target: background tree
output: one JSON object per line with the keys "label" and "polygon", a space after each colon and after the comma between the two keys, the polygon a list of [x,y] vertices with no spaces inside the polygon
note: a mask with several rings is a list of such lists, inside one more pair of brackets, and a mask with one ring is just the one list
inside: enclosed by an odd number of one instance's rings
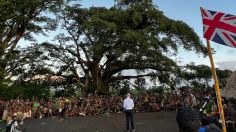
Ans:
{"label": "background tree", "polygon": [[138,78],[134,81],[134,85],[133,85],[136,90],[140,93],[143,93],[146,89],[146,82],[145,78]]}
{"label": "background tree", "polygon": [[130,82],[127,80],[123,80],[122,83],[122,87],[119,89],[118,94],[119,96],[123,96],[123,97],[128,93],[129,93],[131,89],[130,88]]}
{"label": "background tree", "polygon": [[8,63],[14,56],[16,54],[14,50],[22,37],[27,40],[34,41],[35,39],[33,34],[39,35],[40,34],[46,35],[44,34],[48,31],[56,29],[57,22],[55,18],[51,17],[53,14],[48,13],[54,13],[58,12],[60,8],[65,1],[63,0],[25,0],[21,1],[17,0],[0,0],[0,81],[6,78],[9,73],[5,69],[11,67]]}
{"label": "background tree", "polygon": [[[90,83],[96,84],[97,91],[104,92],[108,91],[108,85],[116,81],[134,78],[147,77],[152,77],[157,79],[162,83],[169,84],[171,76],[175,73],[177,65],[170,57],[178,54],[178,48],[182,47],[188,51],[194,51],[199,54],[206,54],[206,48],[202,45],[198,36],[188,25],[181,21],[176,21],[168,18],[152,4],[151,0],[141,0],[133,4],[123,5],[119,3],[109,9],[102,7],[81,8],[77,6],[67,6],[64,12],[61,13],[61,18],[63,27],[69,34],[63,33],[59,34],[57,38],[57,44],[47,44],[48,51],[54,55],[60,51],[61,55],[60,58],[65,58],[70,65],[66,65],[69,67],[73,67],[73,70],[70,68],[71,72],[77,73],[78,80],[82,77]],[[137,75],[122,74],[128,70],[135,70]],[[59,55],[54,57],[59,58]]]}
{"label": "background tree", "polygon": [[227,98],[231,98],[236,99],[236,92],[235,88],[236,84],[236,72],[233,72],[227,80],[226,87],[224,91],[225,95]]}
{"label": "background tree", "polygon": [[217,68],[216,70],[219,81],[220,87],[225,89],[226,87],[227,79],[232,75],[233,71],[225,69],[226,70],[221,70]]}
{"label": "background tree", "polygon": [[49,95],[50,90],[48,86],[46,85],[35,83],[17,83],[17,82],[7,87],[0,87],[0,91],[1,91],[0,95],[1,99],[9,100],[14,99],[20,98],[23,99],[31,99],[35,96],[37,96],[38,99],[48,99],[50,94]]}
{"label": "background tree", "polygon": [[[188,85],[194,88],[201,89],[205,89],[211,87],[213,83],[213,79],[211,69],[209,66],[205,65],[200,65],[190,64],[185,65],[187,66],[182,67],[181,72],[180,70],[179,78],[182,78],[182,82],[183,82],[187,83],[184,85]],[[226,82],[226,80],[230,75],[232,71],[228,70],[221,70],[217,68],[217,72],[219,83],[221,87],[221,88],[225,88]]]}
{"label": "background tree", "polygon": [[[116,5],[110,8],[100,7],[82,8],[76,4],[75,5],[66,3],[62,0],[58,0],[44,1],[40,0],[32,1],[25,0],[20,7],[16,7],[17,0],[8,0],[8,4],[12,2],[12,8],[8,9],[8,5],[1,0],[1,4],[5,9],[9,11],[14,8],[13,15],[1,18],[2,30],[0,45],[2,52],[0,63],[0,70],[3,79],[15,77],[19,77],[18,81],[32,80],[29,82],[37,83],[33,78],[37,75],[41,75],[46,76],[46,80],[43,81],[43,85],[68,88],[69,93],[75,94],[73,90],[81,89],[84,95],[90,92],[109,93],[114,86],[120,90],[130,85],[127,80],[132,79],[147,78],[158,82],[161,86],[174,89],[176,85],[182,83],[178,75],[183,75],[188,78],[188,75],[182,74],[181,69],[172,58],[178,54],[179,47],[183,48],[187,51],[192,51],[202,55],[206,55],[206,47],[202,45],[199,38],[192,28],[183,22],[170,19],[163,14],[151,0],[119,0]],[[51,44],[46,42],[40,45],[36,44],[20,49],[14,49],[20,38],[24,38],[30,40],[34,40],[33,33],[39,33],[44,34],[49,30],[62,29],[55,37],[55,43]],[[62,81],[56,82],[49,79],[54,76],[61,77]],[[28,10],[37,12],[31,19]],[[206,76],[199,73],[193,80]],[[56,13],[58,19],[54,19],[53,14],[48,15],[49,12]],[[20,26],[24,32],[22,35],[18,33]],[[12,36],[10,30],[15,31]],[[191,68],[196,71],[196,68],[189,66]],[[6,83],[0,85],[7,86]],[[30,4],[35,6],[28,6]],[[19,24],[14,26],[17,22]],[[17,31],[13,27],[18,29]]]}

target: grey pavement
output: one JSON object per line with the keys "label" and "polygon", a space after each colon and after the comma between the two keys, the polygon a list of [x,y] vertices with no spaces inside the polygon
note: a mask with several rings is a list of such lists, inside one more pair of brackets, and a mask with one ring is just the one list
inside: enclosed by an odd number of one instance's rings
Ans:
{"label": "grey pavement", "polygon": [[[80,117],[76,117],[69,119],[36,119],[26,120],[24,126],[26,130],[26,132],[124,132],[125,128],[125,114],[103,114],[105,115],[92,116]],[[178,132],[177,126],[175,118],[175,112],[151,112],[149,113],[135,113],[134,116],[135,126],[136,132]]]}

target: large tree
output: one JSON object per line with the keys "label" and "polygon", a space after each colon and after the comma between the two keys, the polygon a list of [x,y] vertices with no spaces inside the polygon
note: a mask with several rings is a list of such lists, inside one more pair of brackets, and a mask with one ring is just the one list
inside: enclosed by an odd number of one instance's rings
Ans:
{"label": "large tree", "polygon": [[[73,73],[77,74],[78,80],[82,77],[86,78],[85,80],[95,83],[98,91],[106,91],[109,85],[113,82],[119,80],[143,77],[153,77],[158,79],[162,83],[169,83],[171,78],[176,73],[177,63],[170,58],[178,53],[179,46],[189,51],[194,51],[199,54],[206,54],[206,47],[203,46],[199,38],[192,28],[182,21],[173,20],[163,15],[163,13],[149,0],[140,0],[135,2],[129,1],[126,3],[118,2],[118,4],[110,8],[100,7],[82,8],[78,6],[68,6],[61,14],[62,26],[68,33],[62,33],[57,36],[58,44],[44,44],[52,56],[64,62],[68,68],[70,68]],[[131,75],[126,72],[126,75],[123,71],[135,70],[136,74]]]}
{"label": "large tree", "polygon": [[7,63],[18,53],[13,52],[21,38],[23,38],[30,41],[35,40],[33,34],[39,35],[40,34],[45,34],[46,31],[55,30],[57,23],[55,18],[52,13],[55,13],[59,11],[61,6],[67,0],[0,0],[0,80],[6,79],[10,73],[9,72],[9,67],[11,70],[11,66]]}

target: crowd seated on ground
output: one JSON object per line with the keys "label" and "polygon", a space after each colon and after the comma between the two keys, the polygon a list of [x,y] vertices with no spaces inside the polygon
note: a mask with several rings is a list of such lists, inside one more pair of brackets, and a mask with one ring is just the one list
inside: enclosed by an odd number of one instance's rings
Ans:
{"label": "crowd seated on ground", "polygon": [[[122,112],[122,103],[123,97],[115,96],[108,96],[104,95],[96,96],[91,96],[91,95],[85,98],[78,98],[72,97],[68,98],[64,97],[56,98],[49,100],[39,99],[35,98],[30,100],[28,99],[26,100],[18,99],[6,101],[0,100],[0,113],[2,116],[2,120],[6,120],[10,116],[16,116],[23,119],[28,118],[32,118],[55,117],[71,117],[79,115],[85,116],[86,115],[93,115],[107,113],[111,113],[113,112],[118,113]],[[162,97],[158,94],[144,94],[140,95],[137,95],[133,97],[135,101],[135,112],[148,112],[164,110],[174,110],[177,108],[177,104],[180,102],[177,97],[174,96]]]}
{"label": "crowd seated on ground", "polygon": [[[67,118],[80,115],[83,116],[90,115],[94,115],[108,113],[118,113],[122,112],[122,102],[123,98],[121,97],[94,96],[90,96],[86,98],[77,98],[73,97],[69,98],[62,97],[53,99],[54,100],[47,100],[47,101],[42,99],[40,100],[23,100],[19,99],[7,101],[0,101],[2,117],[3,122],[4,121],[8,120],[8,117],[15,116],[16,116],[21,119],[32,118],[56,117],[65,117]],[[160,105],[156,103],[156,102],[153,97],[154,96],[141,96],[136,103],[135,110],[138,112],[160,111]],[[140,99],[142,98],[146,98],[144,100]]]}
{"label": "crowd seated on ground", "polygon": [[[9,117],[16,116],[20,119],[40,118],[55,117],[61,117],[68,118],[76,116],[96,115],[100,114],[109,113],[121,113],[123,110],[122,106],[122,102],[124,98],[121,96],[92,95],[91,95],[90,95],[85,98],[67,97],[61,97],[48,100],[34,98],[30,100],[30,99],[25,100],[19,99],[12,100],[6,101],[0,100],[0,117],[2,114],[2,120],[7,121]],[[196,100],[194,94],[177,94],[176,92],[167,93],[163,94],[154,93],[135,95],[133,97],[135,104],[135,109],[134,107],[135,112],[154,112],[162,110],[165,111],[175,111],[179,107],[187,105],[187,106],[191,106],[196,105]]]}
{"label": "crowd seated on ground", "polygon": [[[9,120],[14,116],[21,120],[27,119],[38,118],[69,118],[77,116],[96,115],[110,113],[122,113],[123,111],[122,105],[124,97],[120,96],[95,95],[89,95],[85,98],[67,97],[62,97],[50,99],[49,100],[39,99],[36,97],[30,100],[31,99],[24,100],[20,99],[8,100],[9,101],[0,100],[0,115],[2,118],[2,120],[7,122]],[[175,111],[181,107],[194,107],[202,103],[204,97],[208,97],[208,93],[202,93],[196,92],[196,93],[189,91],[179,92],[174,91],[172,92],[168,92],[160,94],[158,93],[150,93],[134,95],[132,97],[135,103],[134,112],[145,112],[168,111]],[[215,109],[216,105],[213,100],[213,103],[207,103],[211,104],[209,108],[205,108],[203,112],[207,115],[212,115],[217,114],[217,109]]]}

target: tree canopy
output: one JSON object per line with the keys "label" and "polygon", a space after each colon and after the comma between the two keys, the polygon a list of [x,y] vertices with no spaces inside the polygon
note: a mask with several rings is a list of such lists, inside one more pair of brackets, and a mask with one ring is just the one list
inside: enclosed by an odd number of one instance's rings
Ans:
{"label": "tree canopy", "polygon": [[[184,68],[178,65],[173,58],[180,52],[179,48],[184,49],[188,52],[192,51],[202,56],[207,55],[207,49],[201,42],[198,36],[191,27],[182,21],[174,20],[165,16],[151,0],[116,0],[116,4],[109,8],[103,7],[94,7],[84,8],[76,4],[61,0],[37,0],[33,1],[27,0],[22,1],[12,0],[0,0],[0,16],[4,16],[0,20],[0,70],[1,76],[0,81],[6,79],[13,77],[19,77],[18,81],[23,81],[34,78],[37,75],[46,77],[43,84],[52,85],[61,85],[66,86],[70,84],[80,88],[84,92],[93,91],[105,93],[109,92],[110,87],[124,82],[125,91],[129,89],[127,80],[135,78],[139,88],[143,86],[146,78],[171,87],[175,87],[181,80],[187,80],[191,82],[202,81],[202,80],[209,81],[211,76],[209,67],[203,65],[199,66],[189,65]],[[48,31],[59,29],[53,42],[45,42],[41,44],[37,44],[29,45],[23,48],[15,48],[21,38],[33,41],[37,38],[32,34],[44,34]],[[50,82],[52,76],[57,78],[61,78],[62,81]],[[187,71],[189,70],[196,71],[192,73]],[[221,76],[225,75],[223,71]]]}
{"label": "tree canopy", "polygon": [[[205,89],[211,87],[213,83],[214,84],[212,76],[211,67],[202,64],[202,65],[189,64],[182,68],[181,69],[181,70],[178,75],[179,75],[179,79],[183,79],[180,81],[187,83],[187,85],[192,87],[194,88],[201,89]],[[227,78],[231,75],[232,71],[228,70],[221,70],[217,68],[216,69],[216,70],[219,82],[221,88],[225,88],[226,84],[226,82]]]}
{"label": "tree canopy", "polygon": [[57,22],[53,14],[54,13],[58,12],[65,1],[63,0],[25,0],[21,1],[17,0],[0,0],[0,80],[5,79],[10,74],[8,70],[9,68],[8,63],[11,59],[15,57],[16,53],[14,51],[19,41],[23,38],[34,42],[35,38],[33,34],[39,35],[40,34],[45,34],[45,32],[56,29]]}
{"label": "tree canopy", "polygon": [[[98,89],[101,90],[106,91],[109,84],[115,81],[120,80],[142,77],[149,77],[158,78],[159,81],[164,83],[168,81],[170,77],[174,74],[177,67],[177,63],[170,58],[178,53],[179,46],[189,51],[194,51],[198,54],[206,55],[206,47],[202,45],[199,38],[192,28],[182,21],[176,21],[164,16],[152,2],[147,0],[143,0],[132,4],[123,6],[118,4],[110,8],[100,7],[83,8],[76,6],[67,6],[61,14],[62,26],[68,33],[60,33],[56,38],[58,43],[50,44],[46,43],[43,45],[50,54],[50,56],[55,58],[64,63],[63,67],[68,69],[79,78],[83,77],[89,81],[95,83]],[[128,70],[136,70],[136,75],[123,74],[123,72]]]}

